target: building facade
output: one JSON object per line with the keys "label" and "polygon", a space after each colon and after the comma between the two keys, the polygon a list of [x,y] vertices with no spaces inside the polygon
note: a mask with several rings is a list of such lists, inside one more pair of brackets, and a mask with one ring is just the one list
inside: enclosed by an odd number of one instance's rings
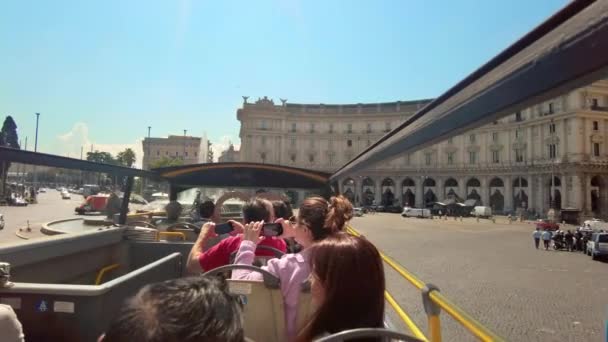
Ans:
{"label": "building facade", "polygon": [[201,158],[206,161],[206,153],[201,153],[201,146],[202,138],[198,137],[188,136],[171,135],[166,138],[156,138],[158,137],[145,138],[142,142],[142,147],[144,152],[142,164],[142,168],[148,170],[153,163],[164,158],[182,159],[184,165],[189,164],[196,164],[201,162]]}
{"label": "building facade", "polygon": [[219,157],[217,161],[221,163],[224,162],[236,162],[240,161],[240,151],[235,149],[233,145],[234,144],[230,144],[227,150],[223,151]]}
{"label": "building facade", "polygon": [[[377,203],[422,207],[430,207],[436,202],[464,202],[473,200],[478,205],[490,206],[497,212],[513,212],[523,209],[541,214],[546,213],[551,206],[560,210],[568,209],[582,212],[583,216],[608,217],[608,81],[600,81],[508,116],[489,124],[415,152],[404,154],[339,181],[340,190],[359,206]],[[241,157],[243,161],[257,161],[329,171],[333,171],[355,156],[386,132],[395,127],[429,101],[427,100],[375,104],[333,105],[276,104],[264,97],[252,104],[245,102],[236,114],[241,122]]]}

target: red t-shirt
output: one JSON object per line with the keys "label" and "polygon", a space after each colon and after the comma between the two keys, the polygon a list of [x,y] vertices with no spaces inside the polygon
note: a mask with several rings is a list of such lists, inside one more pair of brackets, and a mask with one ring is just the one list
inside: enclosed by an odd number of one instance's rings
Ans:
{"label": "red t-shirt", "polygon": [[[199,257],[199,264],[205,272],[229,264],[231,254],[238,251],[242,240],[242,235],[237,235],[222,240],[217,244],[208,250],[202,253]],[[258,244],[275,248],[285,253],[287,249],[286,243],[283,239],[274,237],[266,237]],[[255,256],[275,256],[275,254],[271,251],[260,249],[255,252]]]}

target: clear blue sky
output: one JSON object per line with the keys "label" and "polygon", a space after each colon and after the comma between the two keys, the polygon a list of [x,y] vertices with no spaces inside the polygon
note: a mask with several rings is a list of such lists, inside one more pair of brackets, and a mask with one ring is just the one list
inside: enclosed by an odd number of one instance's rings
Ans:
{"label": "clear blue sky", "polygon": [[41,112],[39,151],[75,155],[84,142],[111,149],[131,145],[146,135],[150,124],[154,136],[183,133],[184,128],[196,136],[206,132],[212,141],[231,139],[238,143],[239,123],[236,119],[236,110],[242,103],[241,95],[256,97],[266,95],[278,101],[279,97],[302,103],[350,103],[407,100],[437,96],[564,5],[568,0],[454,1],[328,1],[318,0],[284,1],[102,0],[4,1],[0,17],[0,116],[12,115],[18,124],[20,137],[29,136],[28,148],[33,146],[35,112]]}

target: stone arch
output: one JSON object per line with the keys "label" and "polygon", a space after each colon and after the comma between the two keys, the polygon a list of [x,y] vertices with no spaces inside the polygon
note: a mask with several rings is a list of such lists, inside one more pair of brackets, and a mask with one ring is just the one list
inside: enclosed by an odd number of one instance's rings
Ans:
{"label": "stone arch", "polygon": [[245,202],[249,200],[251,196],[239,191],[231,191],[225,193],[219,197],[215,204],[215,207],[213,219],[217,223],[221,217],[221,213],[222,207],[225,202],[230,199],[237,199],[241,200]]}
{"label": "stone arch", "polygon": [[498,177],[496,177],[492,179],[489,184],[490,187],[504,187],[504,183],[502,179]]}
{"label": "stone arch", "polygon": [[503,180],[499,177],[495,177],[490,180],[489,185],[490,199],[490,206],[492,209],[493,213],[502,213],[504,209],[504,192],[505,192]]}
{"label": "stone arch", "polygon": [[395,199],[395,183],[393,179],[389,177],[386,178],[381,181],[381,204],[385,206],[392,206]]}
{"label": "stone arch", "polygon": [[364,206],[370,206],[373,204],[375,197],[375,183],[370,177],[366,177],[362,180],[361,191],[362,196],[361,200]]}
{"label": "stone arch", "polygon": [[401,185],[402,197],[402,205],[405,206],[414,207],[416,203],[416,199],[415,192],[416,192],[414,180],[408,177],[403,180]]}
{"label": "stone arch", "polygon": [[437,202],[437,197],[432,189],[429,188],[424,194],[424,206],[427,208],[432,208],[435,202]]}
{"label": "stone arch", "polygon": [[596,217],[602,216],[603,212],[602,208],[604,204],[602,198],[605,194],[604,195],[605,189],[605,185],[601,177],[596,175],[591,178],[590,183],[591,208],[593,213],[594,213]]}
{"label": "stone arch", "polygon": [[436,183],[434,179],[432,178],[426,178],[423,183],[423,186],[426,187],[435,187],[436,185]]}
{"label": "stone arch", "polygon": [[472,177],[467,180],[466,185],[466,199],[469,200],[474,199],[475,201],[475,205],[483,205],[480,194],[481,190],[482,191],[481,187],[481,183],[478,178]]}
{"label": "stone arch", "polygon": [[516,177],[513,181],[513,203],[515,209],[520,208],[526,209],[529,205],[529,201],[528,192],[529,194],[528,185],[528,180],[524,177]]}
{"label": "stone arch", "polygon": [[444,183],[445,187],[458,187],[458,181],[456,179],[452,178],[448,178]]}
{"label": "stone arch", "polygon": [[348,198],[351,203],[355,203],[355,181],[351,178],[346,178],[342,183],[342,195],[343,195],[347,198]]}
{"label": "stone arch", "polygon": [[415,181],[408,177],[403,180],[402,185],[404,187],[410,187],[408,186],[414,187],[415,185]]}

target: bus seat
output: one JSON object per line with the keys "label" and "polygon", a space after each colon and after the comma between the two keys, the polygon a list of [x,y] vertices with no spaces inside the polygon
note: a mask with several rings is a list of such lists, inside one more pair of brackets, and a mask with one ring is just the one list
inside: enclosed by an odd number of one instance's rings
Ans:
{"label": "bus seat", "polygon": [[311,294],[310,287],[310,282],[311,281],[307,280],[302,283],[301,287],[301,291],[298,298],[297,311],[297,328],[299,332],[302,329],[308,320],[312,315],[314,311]]}
{"label": "bus seat", "polygon": [[[268,246],[264,245],[258,245],[256,248],[256,252],[259,250],[264,250],[273,252],[274,256],[255,256],[254,258],[253,265],[259,267],[266,265],[269,259],[277,258],[281,258],[285,253],[273,247]],[[234,263],[236,257],[237,251],[230,254],[230,264]]]}
{"label": "bus seat", "polygon": [[230,291],[239,297],[243,306],[245,335],[250,339],[257,341],[279,342],[285,340],[284,304],[282,294],[280,290],[280,280],[269,272],[255,266],[234,264],[220,267],[203,274],[206,275],[222,275],[228,271],[237,270],[248,270],[261,273],[263,277],[263,281],[236,280],[229,279],[227,280]]}
{"label": "bus seat", "polygon": [[363,338],[377,338],[381,341],[393,341],[416,342],[421,342],[421,340],[411,336],[391,330],[380,328],[361,328],[357,329],[349,330],[326,336],[316,339],[315,342],[337,342],[346,341]]}

